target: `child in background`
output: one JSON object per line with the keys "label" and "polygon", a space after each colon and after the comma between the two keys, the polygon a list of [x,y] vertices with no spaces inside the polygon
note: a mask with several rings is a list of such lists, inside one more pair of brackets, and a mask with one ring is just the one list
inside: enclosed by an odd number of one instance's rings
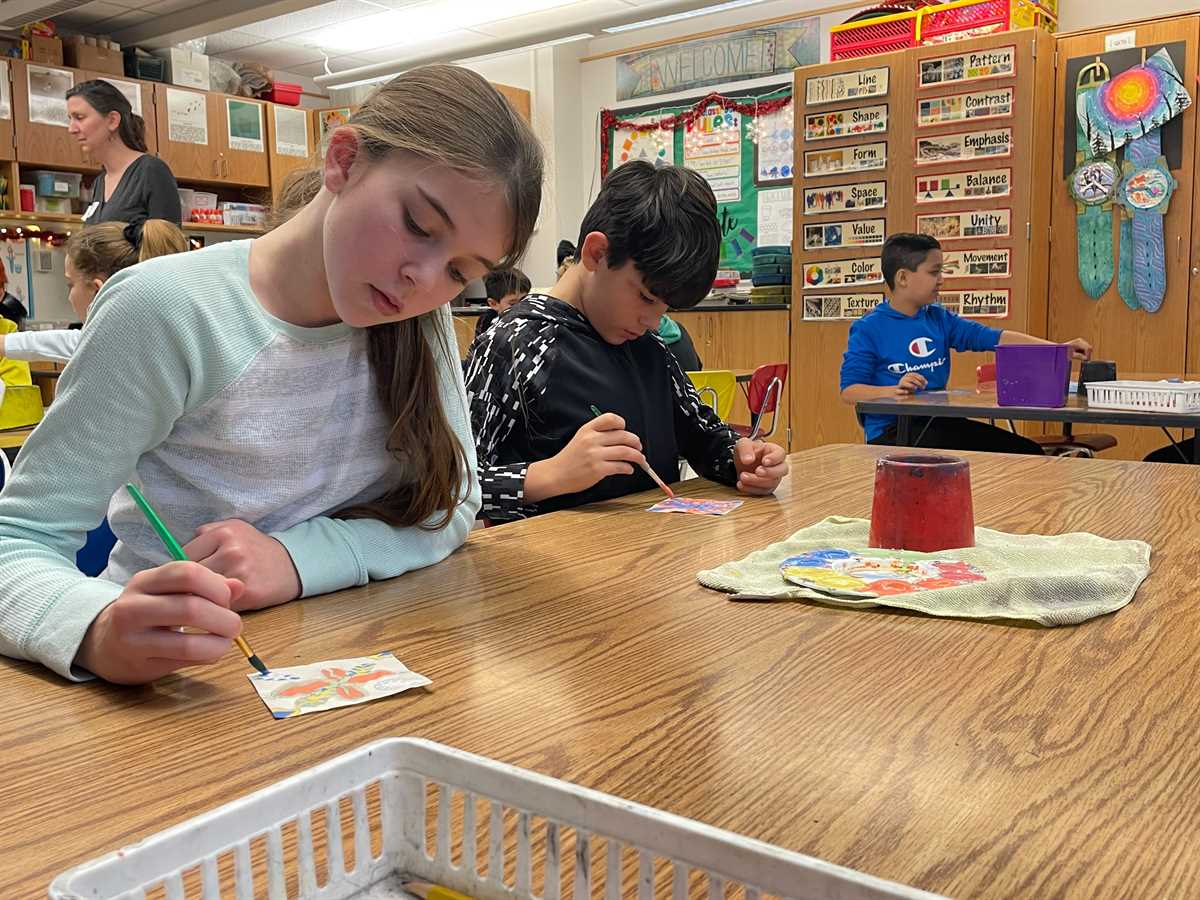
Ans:
{"label": "child in background", "polygon": [[477,321],[475,332],[476,339],[483,331],[488,329],[498,316],[525,297],[531,291],[531,282],[519,268],[492,271],[484,278],[484,282],[489,309],[482,312]]}
{"label": "child in background", "polygon": [[[942,284],[942,255],[939,242],[931,236],[903,233],[890,236],[882,249],[881,266],[891,297],[852,325],[841,371],[841,397],[848,403],[885,397],[905,397],[924,390],[945,390],[951,366],[950,351],[993,352],[998,344],[1045,344],[1052,343],[1017,331],[995,329],[960,317],[935,304]],[[1023,436],[985,423],[959,418],[914,418],[912,425],[920,447],[1042,455],[1041,446]],[[897,436],[896,416],[871,414],[863,416],[867,443],[896,445]],[[1068,342],[1077,358],[1090,358],[1091,345],[1080,338]]]}
{"label": "child in background", "polygon": [[695,349],[690,335],[682,324],[664,314],[661,318],[657,331],[658,335],[664,342],[684,372],[702,371],[703,365]]}
{"label": "child in background", "polygon": [[[429,66],[409,70],[376,90],[346,124],[330,135],[321,168],[295,173],[284,185],[280,204],[296,212],[263,237],[151,260],[111,277],[96,298],[74,359],[62,375],[57,399],[25,445],[0,499],[0,653],[41,662],[66,678],[138,683],[224,656],[241,629],[240,612],[388,578],[444,559],[466,539],[479,509],[473,442],[447,302],[468,282],[520,256],[537,220],[543,172],[541,146],[529,127],[483,77],[461,67]],[[118,540],[101,578],[85,578],[70,558],[105,512]],[[173,562],[122,486],[134,479],[182,541],[189,561]]]}
{"label": "child in background", "polygon": [[[512,308],[473,344],[468,360],[468,391],[478,451],[484,517],[497,523],[654,488],[654,482],[638,466],[645,460],[665,482],[678,481],[681,454],[702,475],[750,494],[770,494],[787,472],[784,450],[776,445],[741,439],[704,404],[656,331],[666,310],[692,307],[708,294],[716,273],[721,239],[713,191],[699,175],[686,169],[634,161],[610,172],[582,223],[576,258],[549,294],[533,294]],[[593,406],[604,413],[593,418]]]}
{"label": "child in background", "polygon": [[[189,250],[189,242],[181,230],[169,221],[153,219],[140,223],[105,222],[76,231],[68,240],[65,249],[65,275],[68,286],[68,301],[80,320],[85,321],[89,307],[103,284],[117,272],[148,259]],[[0,357],[24,360],[70,361],[82,337],[82,330],[74,329],[30,331],[0,336]]]}

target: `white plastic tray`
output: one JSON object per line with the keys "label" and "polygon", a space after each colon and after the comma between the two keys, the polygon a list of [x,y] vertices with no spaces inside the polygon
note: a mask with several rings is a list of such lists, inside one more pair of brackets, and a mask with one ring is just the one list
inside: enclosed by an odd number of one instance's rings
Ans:
{"label": "white plastic tray", "polygon": [[[394,738],[377,741],[58,876],[49,888],[53,900],[196,896],[185,892],[185,874],[200,868],[203,900],[262,897],[264,884],[254,884],[251,842],[266,843],[266,897],[284,899],[287,882],[298,884],[302,900],[405,897],[399,886],[408,877],[446,886],[482,900],[531,899],[534,862],[531,819],[544,819],[544,898],[557,900],[564,858],[562,843],[569,829],[575,846],[571,900],[622,898],[623,853],[637,854],[637,898],[651,900],[663,864],[670,867],[673,900],[682,900],[697,891],[695,872],[706,873],[709,898],[724,898],[727,886],[743,886],[745,900],[759,900],[763,895],[830,900],[870,900],[874,898],[931,898],[935,896],[640,805],[420,739]],[[381,854],[372,857],[368,813],[368,790],[379,785]],[[344,797],[354,807],[353,867],[346,870],[340,809]],[[476,807],[483,802],[489,812],[486,874],[478,870]],[[437,784],[436,841],[426,849],[427,783]],[[315,845],[328,846],[327,882],[318,888]],[[505,812],[516,811],[516,839],[504,841]],[[314,812],[328,825],[325,842],[314,842]],[[285,855],[284,827],[295,828],[295,852]],[[593,845],[605,842],[604,865],[593,865]],[[465,796],[459,816],[451,816],[451,793]],[[454,864],[451,848],[461,842],[460,864]]]}
{"label": "white plastic tray", "polygon": [[1200,411],[1200,382],[1130,381],[1113,381],[1091,382],[1085,384],[1089,408],[1101,408],[1142,411],[1157,411],[1183,413]]}

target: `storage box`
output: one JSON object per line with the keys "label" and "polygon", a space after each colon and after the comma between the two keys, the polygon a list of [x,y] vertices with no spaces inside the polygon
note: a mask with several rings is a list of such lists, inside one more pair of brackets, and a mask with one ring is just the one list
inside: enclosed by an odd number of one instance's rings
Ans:
{"label": "storage box", "polygon": [[1071,369],[1070,347],[1064,344],[1012,344],[996,346],[997,397],[999,406],[1025,406],[1055,408],[1064,407],[1068,393]]}
{"label": "storage box", "polygon": [[49,65],[63,65],[64,57],[62,41],[56,37],[47,37],[32,35],[22,40],[22,49],[24,58],[32,62]]}
{"label": "storage box", "polygon": [[949,2],[884,16],[879,16],[834,26],[830,30],[830,61],[859,58],[924,45],[950,42],[1030,27],[1041,27],[1054,33],[1057,22],[1057,0],[1048,0],[1040,3],[1033,0],[956,0]]}
{"label": "storage box", "polygon": [[125,73],[123,56],[120,50],[87,44],[82,37],[76,36],[68,39],[64,47],[65,62],[69,66],[117,76],[121,76]]}
{"label": "storage box", "polygon": [[299,106],[303,86],[296,84],[275,82],[262,98],[268,101],[291,106]]}
{"label": "storage box", "polygon": [[[607,898],[635,896],[620,887],[625,863],[638,866],[638,897],[653,897],[655,872],[670,876],[674,897],[686,897],[702,878],[711,897],[780,897],[935,900],[934,895],[646,806],[424,740],[394,737],[367,745],[58,875],[48,889],[51,900],[157,897],[286,897],[308,900],[407,898],[402,881],[430,882],[476,898],[519,900],[561,896],[559,875],[574,865],[573,900],[598,897],[601,877]],[[530,872],[544,870],[545,890],[538,891]],[[375,796],[381,811],[376,819],[370,811]],[[265,853],[265,862],[251,863],[258,853]]]}
{"label": "storage box", "polygon": [[189,221],[190,212],[195,206],[195,190],[186,188],[177,188],[178,193],[181,205],[182,221]]}
{"label": "storage box", "polygon": [[37,197],[79,198],[82,178],[82,174],[44,170],[37,170],[26,173],[34,179]]}
{"label": "storage box", "polygon": [[218,197],[216,193],[200,191],[193,191],[192,208],[214,209],[218,207]]}
{"label": "storage box", "polygon": [[1154,411],[1178,413],[1200,412],[1200,382],[1190,381],[1168,382],[1160,381],[1154,382],[1113,380],[1101,382],[1089,382],[1085,385],[1089,408],[1099,408],[1142,411]]}
{"label": "storage box", "polygon": [[204,90],[210,90],[210,66],[209,59],[206,55],[180,48],[169,48],[153,51],[155,55],[163,59],[166,65],[165,82],[177,85]]}
{"label": "storage box", "polygon": [[140,54],[134,48],[126,48],[123,52],[124,74],[129,77],[162,83],[166,81],[166,62],[159,57]]}
{"label": "storage box", "polygon": [[11,429],[34,425],[41,421],[44,414],[41,390],[35,385],[10,385],[5,386],[2,403],[0,403],[0,429]]}
{"label": "storage box", "polygon": [[42,197],[38,196],[36,200],[36,212],[70,215],[73,212],[71,199],[59,197]]}

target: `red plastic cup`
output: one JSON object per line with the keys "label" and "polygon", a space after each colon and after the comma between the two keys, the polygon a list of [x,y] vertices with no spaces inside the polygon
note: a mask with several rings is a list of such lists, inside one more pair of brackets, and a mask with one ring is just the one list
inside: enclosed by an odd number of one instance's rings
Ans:
{"label": "red plastic cup", "polygon": [[968,461],[958,457],[929,454],[892,454],[877,459],[869,543],[872,548],[930,552],[974,546],[974,520]]}

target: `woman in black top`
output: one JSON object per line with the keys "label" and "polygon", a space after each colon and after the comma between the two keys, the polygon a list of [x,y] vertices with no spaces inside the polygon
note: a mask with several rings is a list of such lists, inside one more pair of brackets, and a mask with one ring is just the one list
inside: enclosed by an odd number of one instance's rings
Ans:
{"label": "woman in black top", "polygon": [[147,153],[144,119],[133,112],[128,99],[110,83],[100,80],[89,80],[76,85],[66,93],[69,121],[69,132],[102,168],[92,186],[92,198],[84,213],[85,225],[108,221],[139,222],[150,218],[166,220],[181,226],[182,213],[176,180],[165,162]]}

